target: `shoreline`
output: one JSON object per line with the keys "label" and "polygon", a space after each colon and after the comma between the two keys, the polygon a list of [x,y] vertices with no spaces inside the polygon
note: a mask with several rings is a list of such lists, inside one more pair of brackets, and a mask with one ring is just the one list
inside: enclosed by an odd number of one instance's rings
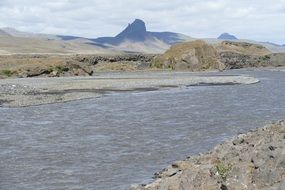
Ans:
{"label": "shoreline", "polygon": [[218,145],[207,153],[188,157],[184,160],[175,162],[171,165],[161,171],[154,174],[154,181],[148,184],[132,185],[129,190],[153,190],[176,189],[202,190],[207,189],[219,190],[238,189],[282,190],[285,188],[285,119],[254,130],[251,130],[247,133],[239,135]]}
{"label": "shoreline", "polygon": [[84,99],[101,97],[102,95],[114,92],[137,92],[161,90],[170,88],[174,88],[186,86],[215,85],[245,85],[259,83],[258,79],[249,76],[237,75],[211,75],[209,76],[205,75],[201,76],[191,73],[169,72],[149,72],[145,73],[102,73],[97,76],[87,77],[70,77],[48,78],[32,78],[4,79],[0,80],[0,107],[24,107],[38,105],[58,103]]}

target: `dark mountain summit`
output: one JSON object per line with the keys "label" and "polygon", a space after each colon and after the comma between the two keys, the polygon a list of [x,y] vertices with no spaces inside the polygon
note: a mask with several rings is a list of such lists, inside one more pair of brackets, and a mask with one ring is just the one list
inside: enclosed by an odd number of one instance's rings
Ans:
{"label": "dark mountain summit", "polygon": [[225,33],[221,34],[218,38],[218,39],[223,40],[237,40],[239,39],[235,37],[235,36],[228,33]]}
{"label": "dark mountain summit", "polygon": [[134,42],[144,42],[149,40],[156,41],[154,40],[160,41],[167,44],[173,44],[178,42],[182,42],[190,38],[188,36],[176,33],[168,32],[151,32],[147,31],[146,27],[145,22],[139,19],[136,19],[133,23],[129,24],[123,31],[114,37],[105,37],[99,38],[92,40],[98,43],[105,44],[118,45],[122,43],[127,41]]}
{"label": "dark mountain summit", "polygon": [[142,41],[146,39],[147,37],[147,33],[145,24],[142,20],[136,19],[133,23],[128,25],[129,26],[115,37],[115,38],[119,39],[123,39],[122,40],[127,38],[134,41]]}

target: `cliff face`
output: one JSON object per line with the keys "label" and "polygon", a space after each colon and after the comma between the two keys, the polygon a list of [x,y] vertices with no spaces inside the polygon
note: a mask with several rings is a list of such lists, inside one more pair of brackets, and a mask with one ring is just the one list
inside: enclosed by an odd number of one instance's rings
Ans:
{"label": "cliff face", "polygon": [[201,40],[196,40],[198,41],[182,43],[174,45],[167,51],[162,55],[158,56],[153,60],[152,67],[167,69],[167,68],[177,70],[186,70],[197,71],[213,69],[223,69],[223,65],[219,62],[219,55],[217,51],[213,46],[208,44]]}
{"label": "cliff face", "polygon": [[285,54],[273,54],[267,49],[263,46],[244,42],[231,42],[227,41],[213,45],[207,44],[206,42],[199,40],[196,41],[183,43],[172,46],[167,52],[162,55],[156,57],[153,61],[152,66],[158,68],[167,68],[175,70],[186,70],[195,71],[212,70],[235,69],[253,67],[280,66],[285,66]]}
{"label": "cliff face", "polygon": [[239,136],[216,147],[209,153],[204,155],[189,157],[185,160],[176,162],[162,171],[155,174],[156,180],[150,184],[133,187],[132,190],[161,190],[170,189],[177,190],[181,189],[196,190],[221,190],[233,189],[236,190],[250,189],[267,190],[281,190],[285,189],[285,145],[284,141],[285,135],[285,121],[280,121],[273,124],[257,130]]}

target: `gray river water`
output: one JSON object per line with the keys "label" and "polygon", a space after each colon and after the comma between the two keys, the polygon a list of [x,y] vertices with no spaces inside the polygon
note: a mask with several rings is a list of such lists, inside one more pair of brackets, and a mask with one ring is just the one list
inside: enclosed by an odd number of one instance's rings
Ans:
{"label": "gray river water", "polygon": [[200,86],[139,93],[132,92],[110,94],[101,98],[71,102],[67,103],[20,108],[0,108],[0,189],[6,190],[55,189],[84,189],[113,190],[128,189],[131,184],[149,182],[154,172],[158,171],[175,161],[183,159],[187,156],[195,153],[207,151],[217,144],[237,134],[263,125],[275,120],[285,119],[285,72],[265,71],[232,71],[228,74],[246,74],[259,78],[262,82],[252,85],[218,86]]}

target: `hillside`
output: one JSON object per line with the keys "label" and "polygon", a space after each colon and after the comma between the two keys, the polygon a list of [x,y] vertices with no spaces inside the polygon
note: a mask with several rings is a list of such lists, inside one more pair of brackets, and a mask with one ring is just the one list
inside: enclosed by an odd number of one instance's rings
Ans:
{"label": "hillside", "polygon": [[[83,54],[121,52],[130,53],[137,52],[141,53],[158,54],[163,53],[169,49],[172,44],[198,40],[179,33],[169,32],[152,32],[148,31],[145,22],[137,18],[133,23],[129,24],[124,30],[117,35],[113,37],[85,38],[80,36],[64,35],[47,34],[27,32],[20,31],[16,29],[7,27],[0,29],[0,48],[0,54],[19,53],[76,53],[85,53]],[[251,40],[239,39],[234,35],[227,33],[223,33],[217,38],[202,38],[205,42],[212,44],[220,43],[226,41],[244,42],[261,45],[265,47],[273,53],[285,53],[285,46],[267,42],[259,42]]]}
{"label": "hillside", "polygon": [[258,56],[262,56],[267,55],[272,53],[269,50],[263,46],[255,44],[244,42],[236,42],[228,41],[224,41],[215,45],[216,49],[220,52],[229,52],[241,54],[247,55]]}
{"label": "hillside", "polygon": [[0,37],[6,37],[11,35],[3,30],[0,30]]}
{"label": "hillside", "polygon": [[167,51],[162,55],[156,57],[153,62],[152,67],[167,69],[167,68],[177,70],[187,70],[196,71],[212,69],[222,69],[220,63],[218,59],[218,53],[216,49],[212,46],[201,40],[196,40],[198,41],[181,43],[174,45]]}
{"label": "hillside", "polygon": [[16,37],[9,35],[4,35],[5,33],[0,34],[0,54],[72,54],[81,53],[85,54],[96,53],[111,53],[112,51],[116,52],[117,51],[101,47],[93,44],[89,41],[79,40],[68,41],[58,40],[53,40],[45,38],[23,37]]}
{"label": "hillside", "polygon": [[167,51],[163,54],[155,57],[151,65],[153,68],[180,70],[198,71],[209,70],[237,69],[241,68],[252,67],[280,66],[285,66],[285,54],[274,54],[264,47],[260,45],[243,42],[224,41],[219,43],[209,44],[204,41],[200,40],[196,40],[196,41],[181,43],[174,45]]}
{"label": "hillside", "polygon": [[221,34],[218,38],[218,39],[223,40],[238,40],[238,38],[233,35],[232,35],[228,33],[225,33]]}
{"label": "hillside", "polygon": [[173,44],[190,40],[191,38],[182,34],[170,32],[148,32],[146,26],[142,20],[136,19],[133,23],[128,25],[124,30],[114,37],[103,37],[94,39],[90,39],[76,36],[43,34],[24,32],[11,28],[6,27],[0,30],[0,54],[23,53],[73,53],[71,54],[77,53],[92,54],[96,53],[129,52],[156,53],[163,53]]}
{"label": "hillside", "polygon": [[148,32],[145,23],[141,19],[136,19],[133,23],[129,24],[124,30],[114,37],[105,37],[94,39],[93,41],[104,46],[116,48],[125,51],[137,52],[154,53],[162,53],[170,47],[170,45],[180,42],[182,42],[192,39],[185,35],[177,33],[167,32]]}

